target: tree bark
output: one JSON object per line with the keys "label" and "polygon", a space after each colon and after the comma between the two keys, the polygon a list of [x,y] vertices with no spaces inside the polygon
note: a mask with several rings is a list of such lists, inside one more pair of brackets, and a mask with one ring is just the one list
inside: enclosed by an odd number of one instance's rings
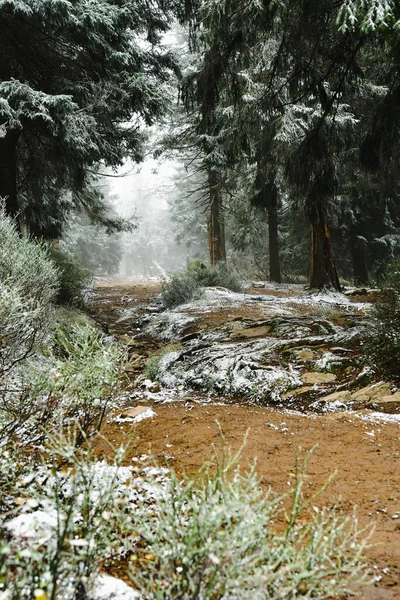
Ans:
{"label": "tree bark", "polygon": [[352,232],[350,241],[353,269],[354,284],[357,286],[367,285],[369,281],[369,277],[367,265],[365,248],[366,242],[364,243],[359,237],[356,232]]}
{"label": "tree bark", "polygon": [[268,203],[268,220],[269,242],[269,272],[270,280],[281,284],[280,258],[279,251],[278,221],[277,193],[272,193]]}
{"label": "tree bark", "polygon": [[14,131],[9,131],[6,136],[0,139],[0,196],[5,202],[5,207],[6,213],[18,222],[19,220],[19,212],[17,190],[17,160],[16,153],[18,136],[18,132]]}
{"label": "tree bark", "polygon": [[315,216],[311,223],[311,257],[310,280],[310,287],[320,289],[326,286],[333,286],[336,290],[341,291],[341,287],[334,260],[330,235],[324,212],[321,206],[315,212]]}
{"label": "tree bark", "polygon": [[218,182],[218,177],[215,171],[209,170],[208,175],[208,180],[210,203],[210,214],[207,220],[208,228],[208,237],[210,256],[210,261],[211,265],[214,265],[221,261],[226,261],[225,235],[222,202]]}

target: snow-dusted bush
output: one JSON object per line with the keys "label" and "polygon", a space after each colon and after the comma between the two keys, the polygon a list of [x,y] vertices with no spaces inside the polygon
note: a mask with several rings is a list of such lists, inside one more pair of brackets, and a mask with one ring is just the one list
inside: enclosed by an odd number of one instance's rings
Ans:
{"label": "snow-dusted bush", "polygon": [[78,258],[66,252],[63,252],[55,248],[49,248],[49,255],[54,264],[57,268],[59,276],[59,286],[56,301],[61,304],[80,306],[84,305],[84,297],[90,281],[90,273],[80,262]]}
{"label": "snow-dusted bush", "polygon": [[0,441],[10,440],[12,435],[18,435],[20,442],[31,443],[45,437],[44,427],[60,427],[72,421],[79,424],[82,438],[100,427],[111,394],[118,378],[122,355],[118,346],[103,344],[103,337],[92,325],[56,327],[56,312],[53,304],[57,297],[59,272],[55,267],[45,247],[28,238],[20,237],[12,221],[0,209],[0,378],[2,382],[0,393]]}
{"label": "snow-dusted bush", "polygon": [[11,219],[5,215],[4,209],[0,207],[0,375],[4,376],[17,364],[33,353],[43,343],[51,328],[51,321],[52,303],[57,293],[58,287],[58,274],[45,249],[42,245],[27,238],[20,237]]}
{"label": "snow-dusted bush", "polygon": [[[216,473],[209,469],[202,473],[197,481],[190,480],[179,481],[174,475],[152,514],[143,510],[136,528],[142,539],[131,562],[137,566],[132,573],[133,582],[146,600],[164,600],[174,598],[189,600],[195,598],[228,600],[287,600],[295,598],[318,598],[322,600],[342,596],[350,587],[365,576],[365,566],[361,557],[365,544],[360,539],[356,520],[343,518],[333,509],[314,510],[302,495],[302,473],[298,472],[297,483],[286,499],[291,501],[288,515],[283,511],[281,499],[262,492],[255,472],[251,471],[244,476],[230,473],[232,464],[218,466]],[[277,520],[286,522],[285,527],[277,527]]]}
{"label": "snow-dusted bush", "polygon": [[183,272],[174,274],[170,281],[166,284],[162,293],[163,302],[166,308],[171,308],[179,305],[201,296],[203,289],[207,287],[222,287],[236,292],[241,291],[242,286],[237,274],[227,267],[225,263],[220,263],[215,266],[204,266],[201,262],[196,261]]}
{"label": "snow-dusted bush", "polygon": [[100,566],[123,550],[123,538],[127,530],[132,530],[132,518],[126,510],[129,499],[128,483],[132,477],[131,469],[120,466],[122,454],[118,453],[112,465],[93,461],[90,449],[76,453],[74,440],[54,439],[49,458],[51,462],[19,478],[19,509],[14,509],[14,514],[3,521],[0,536],[8,541],[0,545],[0,598],[33,598],[73,600],[88,598],[99,577]]}
{"label": "snow-dusted bush", "polygon": [[67,333],[62,329],[57,329],[52,340],[52,349],[25,362],[24,366],[17,373],[19,381],[9,388],[6,399],[0,406],[0,439],[18,433],[20,443],[27,444],[37,443],[46,438],[47,431],[73,424],[79,427],[77,442],[81,443],[94,432],[100,429],[106,411],[110,406],[110,400],[117,384],[123,363],[123,352],[118,345],[106,345],[101,334],[91,326],[71,327]]}
{"label": "snow-dusted bush", "polygon": [[[323,600],[339,596],[367,576],[362,556],[365,542],[357,529],[357,519],[344,520],[336,510],[313,510],[314,497],[307,502],[302,495],[302,472],[298,471],[297,484],[284,499],[262,491],[254,469],[242,476],[236,468],[236,457],[204,468],[196,479],[179,480],[174,474],[155,467],[121,467],[122,452],[118,452],[112,465],[96,461],[89,448],[76,454],[75,442],[60,438],[53,443],[50,453],[51,463],[24,473],[14,487],[19,499],[0,525],[3,539],[9,539],[0,546],[0,594],[5,598],[61,598],[71,600],[90,598],[100,571],[112,558],[129,557],[130,575],[143,600],[191,599],[196,598],[226,600],[316,598]],[[282,500],[290,507],[286,514],[283,508]],[[286,520],[286,525],[277,527],[277,522]]]}

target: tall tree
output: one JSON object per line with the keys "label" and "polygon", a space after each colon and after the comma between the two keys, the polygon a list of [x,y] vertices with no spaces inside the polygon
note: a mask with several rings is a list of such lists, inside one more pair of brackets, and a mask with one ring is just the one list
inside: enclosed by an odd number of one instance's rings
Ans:
{"label": "tall tree", "polygon": [[[32,224],[36,233],[57,232],[65,211],[72,205],[91,206],[99,198],[90,191],[94,171],[100,162],[110,167],[118,167],[127,155],[138,161],[142,156],[142,139],[141,123],[150,123],[165,110],[166,98],[161,86],[174,66],[171,55],[160,47],[160,36],[168,27],[170,16],[168,1],[159,0],[149,3],[145,0],[81,0],[61,2],[50,0],[0,0],[0,196],[5,198],[7,212],[15,217],[19,212],[24,223]],[[65,200],[65,191],[71,191],[69,198]]]}

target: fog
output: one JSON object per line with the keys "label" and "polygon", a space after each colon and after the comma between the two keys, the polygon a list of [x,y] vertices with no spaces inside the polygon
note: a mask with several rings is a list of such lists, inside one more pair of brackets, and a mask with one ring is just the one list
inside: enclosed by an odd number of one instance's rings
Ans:
{"label": "fog", "polygon": [[164,271],[169,272],[184,268],[188,259],[186,246],[177,243],[174,231],[174,226],[171,222],[168,200],[176,193],[177,181],[177,164],[173,161],[157,161],[152,158],[148,158],[140,165],[126,163],[116,175],[108,178],[109,197],[117,213],[134,225],[135,229],[131,232],[119,234],[122,252],[118,274],[121,278],[148,278],[161,276]]}

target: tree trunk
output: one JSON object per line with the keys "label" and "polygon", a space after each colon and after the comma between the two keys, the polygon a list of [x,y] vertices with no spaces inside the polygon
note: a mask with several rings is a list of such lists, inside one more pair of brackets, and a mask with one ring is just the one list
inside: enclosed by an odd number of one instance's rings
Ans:
{"label": "tree trunk", "polygon": [[18,214],[19,210],[18,206],[17,189],[17,166],[16,151],[18,136],[18,132],[9,131],[4,138],[0,138],[0,198],[5,199],[5,209],[7,214],[12,217],[18,222]]}
{"label": "tree trunk", "polygon": [[281,284],[280,258],[279,253],[278,221],[277,194],[272,194],[268,206],[268,220],[269,242],[269,272],[270,280]]}
{"label": "tree trunk", "polygon": [[207,220],[208,228],[208,237],[210,256],[210,261],[211,265],[214,265],[221,261],[226,261],[225,236],[222,203],[220,192],[218,185],[218,177],[215,171],[210,170],[208,173],[208,180],[210,199],[210,214]]}
{"label": "tree trunk", "polygon": [[353,269],[354,284],[357,286],[363,286],[368,284],[369,280],[369,276],[367,267],[366,254],[365,250],[366,242],[364,243],[355,232],[352,232],[351,239],[350,241]]}
{"label": "tree trunk", "polygon": [[333,256],[332,247],[329,231],[325,216],[321,206],[315,212],[315,217],[311,224],[311,258],[310,281],[310,287],[320,289],[326,286],[333,286],[336,290],[341,291],[341,288]]}

